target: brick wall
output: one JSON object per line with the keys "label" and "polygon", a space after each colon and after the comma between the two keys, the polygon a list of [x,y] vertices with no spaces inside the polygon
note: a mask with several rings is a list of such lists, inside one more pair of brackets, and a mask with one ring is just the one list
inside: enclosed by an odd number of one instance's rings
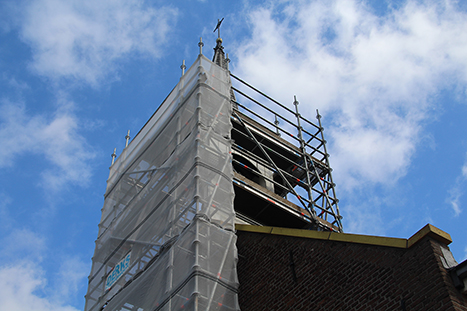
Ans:
{"label": "brick wall", "polygon": [[440,259],[441,253],[439,242],[427,236],[408,249],[304,238],[241,231],[237,231],[238,238],[237,243],[239,258],[237,269],[240,284],[239,303],[242,311],[277,310],[461,310],[467,310],[467,299],[454,288],[447,272],[443,267]]}

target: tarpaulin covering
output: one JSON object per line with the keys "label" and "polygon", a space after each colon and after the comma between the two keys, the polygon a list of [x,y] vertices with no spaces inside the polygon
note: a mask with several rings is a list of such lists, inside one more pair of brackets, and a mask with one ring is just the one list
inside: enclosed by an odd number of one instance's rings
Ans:
{"label": "tarpaulin covering", "polygon": [[111,167],[89,282],[85,311],[112,310],[239,310],[237,299],[236,250],[234,228],[235,214],[233,204],[232,165],[230,133],[231,127],[230,77],[228,72],[200,55],[156,112]]}

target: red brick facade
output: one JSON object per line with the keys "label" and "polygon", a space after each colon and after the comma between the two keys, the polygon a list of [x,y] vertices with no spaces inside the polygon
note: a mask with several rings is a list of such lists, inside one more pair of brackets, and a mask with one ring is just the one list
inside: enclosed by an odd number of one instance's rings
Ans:
{"label": "red brick facade", "polygon": [[238,274],[240,285],[239,300],[241,311],[280,310],[459,310],[467,310],[467,298],[454,288],[451,278],[441,261],[443,243],[427,235],[410,247],[402,248],[326,240],[261,233],[248,232],[239,230],[237,244],[239,257],[238,266]]}

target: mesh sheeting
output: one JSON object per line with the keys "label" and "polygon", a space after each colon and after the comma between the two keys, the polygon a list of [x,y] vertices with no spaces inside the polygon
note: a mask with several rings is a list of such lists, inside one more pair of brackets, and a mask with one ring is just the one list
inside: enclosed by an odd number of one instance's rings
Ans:
{"label": "mesh sheeting", "polygon": [[[227,72],[200,55],[195,63],[187,72],[161,106],[111,167],[89,282],[85,310],[150,310],[239,310],[236,292],[238,285],[236,277],[236,250],[235,245],[233,196],[230,132],[231,128],[230,79]],[[109,285],[108,277],[128,254],[132,255],[128,267],[118,273],[115,281]]]}

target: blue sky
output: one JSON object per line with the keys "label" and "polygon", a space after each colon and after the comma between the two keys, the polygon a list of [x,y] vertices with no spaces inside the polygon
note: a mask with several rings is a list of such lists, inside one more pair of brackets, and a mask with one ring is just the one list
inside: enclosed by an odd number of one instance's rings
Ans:
{"label": "blue sky", "polygon": [[450,247],[459,263],[467,257],[466,194],[467,172],[467,4],[463,1],[359,1],[355,0],[315,1],[210,1],[38,0],[18,1],[2,0],[0,7],[0,310],[82,310],[100,214],[113,148],[123,150],[127,129],[134,136],[178,81],[183,58],[189,66],[197,57],[199,36],[203,37],[205,55],[211,58],[216,36],[212,31],[218,18],[225,18],[221,32],[232,72],[290,107],[295,94],[300,102],[301,113],[314,121],[316,108],[322,115],[345,232],[408,238],[428,222],[447,232],[454,240]]}

